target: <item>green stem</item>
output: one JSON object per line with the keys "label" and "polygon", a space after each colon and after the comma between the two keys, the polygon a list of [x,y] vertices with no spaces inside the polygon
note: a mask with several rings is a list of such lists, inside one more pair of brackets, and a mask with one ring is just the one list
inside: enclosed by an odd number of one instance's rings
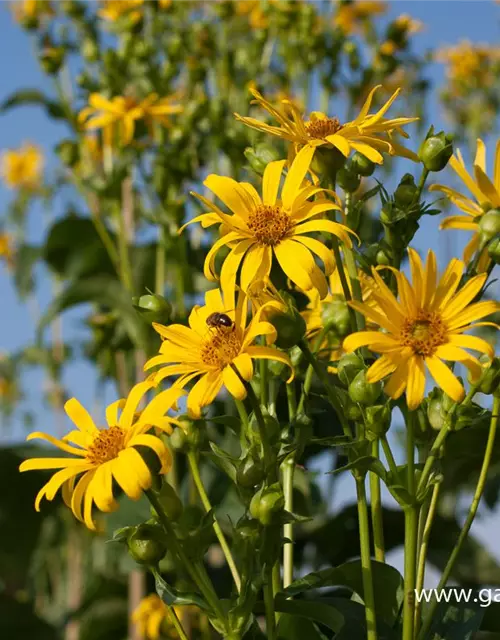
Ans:
{"label": "green stem", "polygon": [[[218,539],[229,567],[238,592],[241,590],[241,580],[235,562],[228,544],[220,525],[214,514],[213,517],[214,518],[213,525],[214,531]],[[196,453],[191,450],[188,454],[188,460],[192,476],[203,505],[207,513],[213,510],[208,496],[205,490],[201,477]]]}
{"label": "green stem", "polygon": [[165,248],[166,244],[165,229],[161,223],[158,228],[158,236],[156,252],[155,273],[155,293],[163,296],[165,283]]}
{"label": "green stem", "polygon": [[394,477],[394,478],[398,478],[399,474],[396,461],[395,460],[389,443],[386,435],[384,434],[381,439],[382,445],[387,461],[390,470]]}
{"label": "green stem", "polygon": [[305,357],[324,386],[330,403],[336,412],[345,435],[352,438],[352,432],[338,399],[333,388],[331,386],[326,372],[322,368],[310,350],[306,340],[302,339],[298,345]]}
{"label": "green stem", "polygon": [[272,571],[272,566],[270,565],[267,569],[267,578],[263,589],[264,593],[265,612],[266,622],[266,636],[268,640],[275,640],[276,636],[276,622],[274,606],[273,580]]}
{"label": "green stem", "polygon": [[180,544],[167,516],[166,515],[161,504],[156,495],[151,489],[144,492],[155,510],[162,526],[168,538],[169,545],[174,553],[179,559],[199,589],[206,601],[211,607],[221,623],[225,622],[225,616],[220,605],[219,598],[210,582],[207,578],[205,571],[200,571],[200,567],[195,566],[191,561]]}
{"label": "green stem", "polygon": [[[347,303],[352,300],[351,292],[349,286],[345,272],[344,266],[340,252],[338,239],[334,236],[332,236],[332,246],[336,264],[344,296]],[[358,328],[356,312],[349,306],[349,313],[352,331],[357,332]],[[345,253],[345,246],[344,251]]]}
{"label": "green stem", "polygon": [[356,477],[357,500],[359,524],[360,550],[361,554],[362,576],[364,597],[367,632],[367,640],[377,640],[377,635],[375,609],[375,601],[372,577],[372,572],[370,546],[369,520],[365,486],[365,478]]}
{"label": "green stem", "polygon": [[426,487],[436,458],[442,445],[443,445],[450,431],[450,424],[447,420],[446,422],[438,433],[438,434],[432,446],[422,471],[417,491],[418,494]]}
{"label": "green stem", "polygon": [[129,257],[129,250],[125,220],[122,212],[119,212],[118,221],[118,248],[121,280],[126,289],[131,292],[133,288],[131,271]]}
{"label": "green stem", "polygon": [[429,174],[429,170],[427,170],[424,166],[417,186],[417,190],[413,199],[414,204],[415,203],[419,202],[426,181]]}
{"label": "green stem", "polygon": [[[419,552],[418,559],[416,586],[416,593],[420,593],[424,586],[427,551],[428,548],[430,535],[438,501],[439,494],[441,483],[436,483],[433,488],[430,504],[423,528],[421,539],[418,545]],[[415,604],[415,632],[418,633],[421,620],[421,601],[417,600]]]}
{"label": "green stem", "polygon": [[[189,639],[183,627],[181,622],[178,617],[173,606],[167,606],[167,617],[174,627],[177,633],[180,640],[189,640]],[[160,575],[156,569],[152,569],[152,572],[155,578]]]}
{"label": "green stem", "polygon": [[259,363],[260,383],[260,395],[261,405],[267,408],[269,401],[269,393],[268,382],[269,378],[268,373],[268,364],[265,359],[260,359]]}
{"label": "green stem", "polygon": [[[358,271],[353,250],[345,244],[344,246],[344,258],[352,289],[352,298],[358,302],[362,302],[363,298],[361,286],[359,279]],[[365,320],[363,314],[356,311],[356,317],[358,330],[362,331],[365,327]],[[349,215],[349,213],[352,201],[352,194],[347,192],[346,191],[345,198],[346,215]]]}
{"label": "green stem", "polygon": [[[374,537],[375,559],[381,562],[385,562],[384,534],[383,529],[382,507],[381,498],[381,485],[379,476],[373,472],[369,472],[371,514]],[[374,440],[371,444],[372,451],[371,455],[379,459],[379,444],[378,440]]]}
{"label": "green stem", "polygon": [[[492,413],[487,443],[479,478],[470,508],[456,544],[446,565],[437,588],[440,592],[445,587],[453,569],[455,563],[462,549],[464,543],[467,537],[477,512],[484,489],[492,456],[497,429],[500,407],[500,397],[494,397]],[[429,629],[438,603],[436,599],[433,599],[429,607],[428,612],[419,637],[424,637]]]}
{"label": "green stem", "polygon": [[403,631],[402,640],[414,640],[415,595],[416,567],[417,541],[418,517],[418,511],[416,507],[412,506],[405,509],[405,536],[404,559],[404,594],[403,617]]}
{"label": "green stem", "polygon": [[[303,386],[299,403],[297,411],[298,414],[302,414],[304,410],[305,401],[310,390],[311,385],[313,379],[314,369],[310,363],[307,368],[304,380]],[[326,335],[328,332],[328,328],[324,327],[320,332],[314,344],[314,354],[316,354],[320,348]]]}
{"label": "green stem", "polygon": [[[284,543],[283,550],[283,585],[285,588],[291,584],[293,580],[294,557],[293,536],[293,523],[285,523],[283,530],[284,538],[291,541]],[[284,506],[285,510],[291,513],[293,512],[293,489],[295,465],[295,456],[292,452],[285,460],[282,465],[283,475]],[[295,389],[292,384],[286,385],[288,405],[289,420],[292,424],[297,414],[297,407]]]}
{"label": "green stem", "polygon": [[415,495],[415,450],[414,427],[414,421],[416,417],[416,413],[412,412],[408,414],[407,427],[407,436],[406,440],[407,456],[407,490],[413,499]]}

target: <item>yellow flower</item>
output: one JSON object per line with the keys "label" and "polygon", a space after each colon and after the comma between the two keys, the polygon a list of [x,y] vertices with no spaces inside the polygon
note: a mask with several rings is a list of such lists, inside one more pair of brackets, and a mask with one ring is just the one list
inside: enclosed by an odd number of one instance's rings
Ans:
{"label": "yellow flower", "polygon": [[[269,27],[269,19],[265,9],[265,3],[260,0],[240,0],[235,3],[235,10],[237,15],[243,16],[247,16],[249,21],[250,26],[256,29],[263,29]],[[271,5],[274,0],[268,0]]]}
{"label": "yellow flower", "polygon": [[337,12],[334,18],[334,25],[340,28],[347,35],[357,31],[365,22],[373,16],[385,13],[387,9],[387,2],[372,1],[368,1],[352,2],[339,4]]}
{"label": "yellow flower", "polygon": [[153,93],[140,103],[140,106],[143,112],[146,124],[150,125],[156,121],[168,127],[172,124],[168,116],[177,114],[183,111],[183,107],[175,102],[180,98],[178,94],[161,98],[158,97],[158,95]]}
{"label": "yellow flower", "polygon": [[476,87],[487,85],[492,78],[491,71],[491,63],[500,60],[500,49],[497,47],[491,47],[486,45],[474,44],[467,40],[464,40],[455,46],[441,49],[437,52],[436,59],[448,65],[447,70],[447,75],[451,82],[453,88],[457,90],[461,94],[461,83]]}
{"label": "yellow flower", "polygon": [[2,155],[0,169],[0,173],[7,187],[13,189],[17,188],[34,189],[39,185],[41,180],[44,162],[41,150],[36,146],[30,143],[26,143],[17,150],[11,149],[5,151]]}
{"label": "yellow flower", "polygon": [[[280,361],[292,367],[290,360],[286,354],[268,346],[253,345],[257,336],[267,336],[273,343],[277,335],[274,327],[269,323],[261,320],[259,311],[247,325],[247,296],[240,291],[235,309],[234,304],[234,291],[223,297],[219,289],[207,291],[205,298],[205,306],[195,306],[189,317],[189,327],[178,325],[165,326],[153,323],[153,327],[164,339],[160,349],[160,355],[151,358],[145,365],[145,370],[160,365],[167,365],[151,376],[155,384],[167,376],[180,376],[175,383],[175,387],[183,387],[195,378],[200,377],[189,393],[187,404],[189,414],[194,417],[200,417],[202,409],[213,401],[223,386],[236,398],[240,400],[246,398],[246,389],[233,367],[237,369],[242,378],[248,382],[253,378],[253,359],[268,359]],[[224,323],[217,323],[217,316],[224,315]]]}
{"label": "yellow flower", "polygon": [[311,112],[307,121],[293,102],[282,100],[281,107],[275,107],[269,102],[252,86],[250,90],[255,99],[254,103],[258,104],[276,120],[279,126],[267,124],[251,117],[245,117],[235,114],[236,118],[248,126],[291,142],[296,149],[309,144],[313,148],[324,146],[337,148],[346,158],[354,150],[358,151],[374,162],[380,164],[384,161],[380,151],[418,161],[418,155],[392,140],[393,132],[408,137],[402,127],[419,119],[419,117],[386,119],[384,116],[401,91],[397,89],[386,103],[374,115],[369,113],[374,94],[381,84],[371,90],[358,116],[352,121],[342,124],[337,117],[329,117],[321,112]]}
{"label": "yellow flower", "polygon": [[52,16],[54,13],[51,3],[46,0],[14,0],[11,4],[11,8],[15,19],[18,23],[27,20],[36,20],[44,16]]}
{"label": "yellow flower", "polygon": [[[138,606],[132,614],[132,620],[137,626],[139,631],[140,637],[149,640],[156,640],[161,637],[174,638],[178,638],[175,628],[168,615],[169,608],[160,598],[157,594],[151,594],[142,599]],[[199,615],[199,609],[193,605],[172,606],[178,618],[182,618],[187,613],[190,618],[190,623],[192,623],[192,619]]]}
{"label": "yellow flower", "polygon": [[414,19],[408,14],[402,14],[397,17],[393,23],[394,26],[405,32],[406,35],[409,35],[423,31],[424,24],[419,20]]}
{"label": "yellow flower", "polygon": [[351,247],[351,241],[348,234],[353,232],[342,224],[319,218],[325,212],[340,209],[339,205],[323,197],[310,202],[309,197],[325,193],[325,189],[318,188],[305,181],[315,148],[305,147],[295,158],[286,176],[279,199],[278,194],[285,161],[275,161],[267,165],[263,178],[262,198],[249,183],[239,183],[228,177],[209,175],[203,183],[231,210],[232,215],[225,214],[217,206],[198,194],[193,194],[212,211],[196,217],[187,224],[200,221],[203,227],[220,224],[221,237],[208,252],[204,268],[205,275],[210,281],[217,278],[214,261],[217,253],[226,244],[231,250],[223,264],[221,271],[221,282],[223,290],[234,290],[238,270],[241,264],[240,284],[245,292],[253,281],[265,279],[269,274],[274,256],[287,276],[302,290],[317,288],[323,298],[328,290],[326,278],[314,259],[314,253],[323,261],[327,275],[334,271],[333,253],[321,242],[305,234],[316,232],[332,233]]}
{"label": "yellow flower", "polygon": [[158,6],[162,9],[169,9],[172,4],[173,0],[158,0]]}
{"label": "yellow flower", "polygon": [[118,20],[124,16],[128,16],[132,23],[138,22],[142,16],[142,11],[141,11],[144,0],[99,0],[102,8],[97,11],[98,15],[105,20],[111,22]]}
{"label": "yellow flower", "polygon": [[10,268],[13,264],[14,258],[14,250],[12,245],[11,238],[8,233],[0,233],[0,259],[4,259],[6,263]]}
{"label": "yellow flower", "polygon": [[[430,186],[430,191],[440,191],[456,206],[467,215],[455,215],[444,219],[440,226],[441,229],[460,229],[474,232],[464,251],[463,258],[467,264],[480,247],[479,228],[479,222],[481,218],[490,208],[500,208],[500,140],[496,145],[493,181],[488,178],[486,171],[486,151],[485,144],[481,139],[477,139],[476,155],[473,164],[473,177],[467,170],[460,150],[450,159],[449,164],[470,192],[472,198],[444,185],[437,184]],[[480,272],[487,268],[489,260],[486,248],[482,254],[477,268]]]}
{"label": "yellow flower", "polygon": [[107,427],[101,429],[96,426],[92,418],[80,403],[74,397],[64,404],[65,412],[77,427],[61,440],[41,432],[31,433],[27,439],[39,438],[47,441],[73,456],[57,458],[43,457],[24,461],[20,467],[20,472],[38,469],[59,469],[37,494],[35,508],[39,512],[41,499],[53,500],[58,490],[62,487],[64,500],[71,508],[75,517],[86,524],[88,528],[95,530],[92,514],[93,504],[102,512],[113,512],[118,506],[114,499],[112,487],[114,480],[131,500],[138,500],[144,490],[151,488],[152,478],[151,472],[136,447],[148,447],[157,455],[162,465],[161,473],[165,473],[170,469],[171,459],[169,451],[161,440],[148,432],[153,426],[170,433],[175,420],[165,415],[175,404],[182,392],[180,388],[171,388],[158,394],[141,413],[135,413],[143,397],[154,385],[150,382],[142,382],[133,387],[127,399],[116,401],[106,408]]}
{"label": "yellow flower", "polygon": [[367,371],[367,380],[372,383],[391,375],[385,386],[386,393],[395,400],[406,390],[408,409],[414,410],[419,406],[424,396],[427,368],[438,386],[456,402],[461,402],[465,394],[462,384],[443,361],[459,362],[469,369],[474,380],[481,374],[481,366],[477,358],[469,354],[465,349],[470,349],[486,354],[491,358],[494,354],[492,346],[482,338],[463,334],[468,330],[484,324],[476,321],[500,310],[500,303],[493,301],[472,302],[482,289],[487,279],[487,274],[481,274],[471,279],[459,289],[465,264],[456,258],[452,260],[438,282],[435,253],[429,251],[425,267],[414,249],[408,249],[413,285],[404,274],[395,270],[399,295],[399,302],[374,269],[372,295],[382,311],[375,311],[365,303],[351,302],[351,306],[385,331],[363,331],[352,334],[344,340],[343,347],[348,353],[366,345],[373,351],[382,355]]}

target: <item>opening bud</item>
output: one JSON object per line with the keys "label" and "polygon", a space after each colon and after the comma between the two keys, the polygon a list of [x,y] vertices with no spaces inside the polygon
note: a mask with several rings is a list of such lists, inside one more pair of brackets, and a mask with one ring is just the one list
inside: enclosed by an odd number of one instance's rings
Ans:
{"label": "opening bud", "polygon": [[424,166],[428,171],[439,172],[445,168],[453,154],[453,137],[449,134],[445,134],[442,130],[439,134],[434,134],[432,126],[426,138],[419,148],[418,155]]}

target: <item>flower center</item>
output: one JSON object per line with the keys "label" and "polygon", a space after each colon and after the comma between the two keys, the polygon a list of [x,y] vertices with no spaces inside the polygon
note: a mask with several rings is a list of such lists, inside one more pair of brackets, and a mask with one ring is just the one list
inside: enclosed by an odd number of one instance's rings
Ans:
{"label": "flower center", "polygon": [[241,348],[241,340],[238,329],[232,327],[218,326],[210,329],[210,338],[201,346],[201,359],[205,364],[215,368],[222,369],[233,361],[240,352]]}
{"label": "flower center", "polygon": [[328,136],[337,133],[342,127],[342,126],[338,118],[325,118],[310,121],[305,123],[306,130],[310,138],[317,139],[324,139]]}
{"label": "flower center", "polygon": [[438,347],[447,341],[447,328],[439,314],[433,312],[419,311],[416,318],[407,319],[404,324],[400,335],[401,343],[406,347],[411,347],[414,353],[420,356],[427,357],[432,356]]}
{"label": "flower center", "polygon": [[291,218],[280,206],[260,205],[249,215],[247,222],[248,227],[260,244],[273,246],[279,243],[286,235],[293,225]]}
{"label": "flower center", "polygon": [[92,443],[88,448],[87,459],[92,463],[98,465],[104,463],[117,457],[119,452],[123,450],[124,439],[125,433],[123,429],[117,426],[112,426],[107,429],[100,431]]}

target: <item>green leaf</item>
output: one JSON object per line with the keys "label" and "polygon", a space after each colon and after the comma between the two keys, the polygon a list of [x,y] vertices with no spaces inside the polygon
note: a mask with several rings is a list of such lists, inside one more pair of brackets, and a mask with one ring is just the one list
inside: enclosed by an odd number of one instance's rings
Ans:
{"label": "green leaf", "polygon": [[303,640],[306,638],[309,640],[321,640],[323,637],[312,621],[304,617],[285,614],[280,617],[277,629],[277,640]]}
{"label": "green leaf", "polygon": [[303,601],[283,600],[275,603],[275,609],[277,612],[286,613],[296,616],[300,616],[324,625],[333,631],[337,633],[341,630],[345,622],[344,616],[338,611],[329,605],[314,601]]}
{"label": "green leaf", "polygon": [[[295,581],[276,597],[286,598],[325,586],[343,586],[348,588],[363,599],[364,595],[361,564],[360,560],[354,560],[335,568],[331,568],[311,573]],[[394,622],[398,615],[403,596],[403,578],[396,569],[384,563],[372,561],[372,571],[376,603],[376,612],[378,617],[390,624]]]}
{"label": "green leaf", "polygon": [[11,94],[0,104],[0,113],[4,113],[17,106],[30,105],[39,105],[45,108],[48,114],[55,119],[65,119],[65,114],[61,104],[48,98],[43,92],[35,89],[22,89]]}
{"label": "green leaf", "polygon": [[25,298],[33,290],[34,284],[33,271],[37,261],[41,258],[42,252],[41,248],[33,245],[23,244],[17,247],[14,274],[14,281],[17,291],[21,298]]}
{"label": "green leaf", "polygon": [[207,452],[203,452],[203,455],[209,459],[220,469],[234,482],[236,482],[236,464],[238,459],[232,456],[221,449],[213,442],[210,442],[210,446],[213,452],[214,453]]}
{"label": "green leaf", "polygon": [[431,627],[425,636],[423,640],[470,640],[479,629],[485,612],[485,608],[480,601],[460,602],[451,603],[441,600],[436,610]]}
{"label": "green leaf", "polygon": [[73,282],[68,285],[60,294],[56,296],[40,321],[38,328],[38,340],[40,341],[43,330],[63,311],[84,303],[97,303],[112,308],[118,315],[131,341],[138,347],[144,348],[147,342],[146,333],[146,328],[139,315],[134,309],[129,295],[115,278],[103,275]]}
{"label": "green leaf", "polygon": [[315,445],[331,447],[341,447],[345,448],[353,446],[359,444],[360,440],[354,440],[346,436],[332,436],[334,437],[317,438],[313,438],[310,440],[310,444]]}
{"label": "green leaf", "polygon": [[156,569],[152,569],[152,572],[155,578],[155,584],[156,590],[160,598],[169,606],[180,605],[195,605],[208,612],[208,613],[212,613],[212,609],[201,596],[193,592],[182,592],[177,590],[172,587],[164,580]]}

